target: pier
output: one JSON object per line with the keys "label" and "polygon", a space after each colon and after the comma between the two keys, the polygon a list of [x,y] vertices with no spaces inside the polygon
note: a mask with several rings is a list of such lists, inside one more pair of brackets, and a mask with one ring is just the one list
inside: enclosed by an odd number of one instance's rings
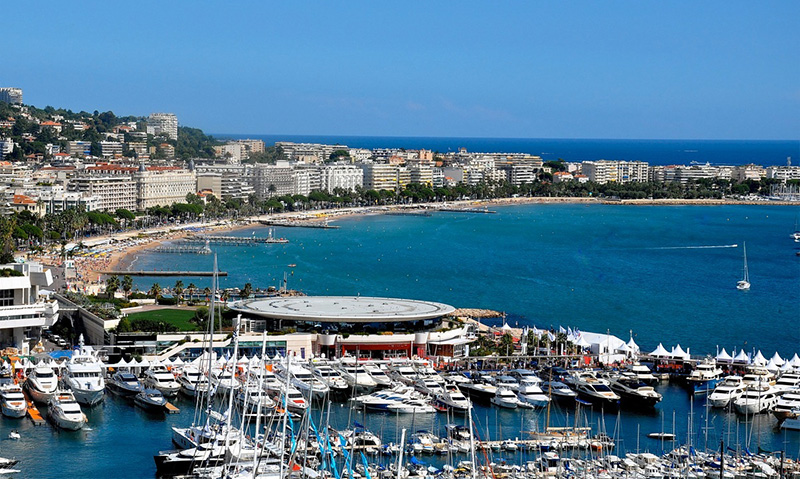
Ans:
{"label": "pier", "polygon": [[461,208],[446,207],[442,208],[438,208],[437,211],[444,212],[471,213],[492,214],[496,214],[497,212],[493,210],[489,210],[488,208]]}
{"label": "pier", "polygon": [[393,211],[389,211],[385,213],[386,215],[397,216],[415,216],[428,217],[432,216],[431,212],[424,210],[411,210],[407,211],[399,210],[395,210]]}
{"label": "pier", "polygon": [[259,223],[266,226],[295,227],[325,229],[337,229],[340,227],[336,225],[331,225],[326,222],[298,221],[269,220],[260,220]]}
{"label": "pier", "polygon": [[[105,271],[100,271],[100,275],[113,275],[122,276],[127,275],[131,276],[172,277],[178,276],[201,277],[214,277],[214,271],[160,271],[162,270],[144,271],[107,270]],[[228,276],[227,272],[220,271],[216,274],[219,276]]]}
{"label": "pier", "polygon": [[42,416],[40,412],[34,403],[30,398],[27,392],[23,391],[27,406],[27,414],[35,426],[40,426],[45,424],[45,421]]}
{"label": "pier", "polygon": [[203,236],[191,236],[184,240],[183,242],[188,244],[207,243],[234,245],[270,244],[285,244],[289,243],[289,240],[284,238],[275,238],[271,236],[266,237],[244,236],[246,237],[226,236]]}
{"label": "pier", "polygon": [[208,255],[212,253],[211,249],[207,246],[199,248],[192,246],[165,246],[156,248],[153,251],[157,253],[182,254],[191,254]]}

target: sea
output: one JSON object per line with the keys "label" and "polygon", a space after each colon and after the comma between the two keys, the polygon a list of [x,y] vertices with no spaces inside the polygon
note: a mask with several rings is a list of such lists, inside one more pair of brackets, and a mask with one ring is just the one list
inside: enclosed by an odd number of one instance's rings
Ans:
{"label": "sea", "polygon": [[[248,246],[214,246],[221,269],[229,274],[220,280],[223,287],[243,286],[247,281],[258,287],[279,286],[286,276],[289,287],[314,295],[384,296],[438,301],[461,307],[494,309],[505,313],[512,326],[562,327],[631,337],[647,352],[661,343],[668,349],[678,344],[695,355],[715,355],[718,349],[752,354],[759,350],[769,359],[776,351],[785,358],[800,352],[800,245],[790,240],[800,206],[642,206],[566,204],[533,204],[493,207],[495,214],[436,212],[431,217],[371,215],[335,219],[336,229],[272,228],[272,236],[288,238],[289,243]],[[718,448],[720,440],[736,450],[784,450],[789,458],[800,458],[800,432],[778,430],[771,415],[748,418],[706,408],[703,396],[691,397],[682,386],[666,382],[656,387],[665,397],[652,411],[625,410],[615,412],[556,406],[548,415],[543,411],[508,411],[481,405],[475,407],[476,430],[481,438],[521,438],[546,426],[587,425],[617,438],[616,454],[640,451],[660,453],[673,445],[645,437],[652,432],[675,432],[680,444],[690,443],[696,448]],[[189,426],[194,414],[194,403],[182,397],[175,402],[182,412],[168,416],[143,412],[126,399],[110,396],[100,406],[87,410],[88,428],[77,432],[60,431],[49,425],[36,427],[27,419],[0,419],[0,456],[20,459],[18,478],[80,477],[153,478],[156,473],[152,455],[170,448],[171,426]],[[464,423],[464,417],[447,418],[444,414],[399,417],[351,410],[347,403],[332,402],[331,425],[343,430],[357,421],[389,441],[397,441],[403,427],[410,432],[425,428],[441,435],[447,422]],[[130,267],[137,270],[211,270],[211,256],[164,254],[140,251]],[[742,276],[745,243],[752,289],[738,292],[735,285]],[[494,453],[490,459],[517,463],[533,458],[529,454]],[[255,227],[230,233],[242,236],[266,236],[271,228]],[[166,278],[136,278],[138,288],[147,289],[155,282],[170,286]],[[438,467],[448,458],[424,456],[417,459]],[[204,278],[183,278],[184,285],[208,286]],[[19,429],[21,440],[5,439],[11,429]],[[314,417],[318,425],[323,415],[317,409]]]}
{"label": "sea", "polygon": [[789,157],[796,166],[800,160],[800,140],[696,140],[687,139],[665,140],[593,139],[484,138],[432,137],[364,136],[301,135],[262,135],[216,134],[215,137],[222,139],[262,139],[268,146],[280,141],[303,143],[317,143],[369,149],[382,148],[427,149],[441,153],[456,152],[463,148],[470,152],[526,153],[540,156],[546,161],[562,159],[571,162],[602,160],[646,161],[652,165],[687,165],[695,163],[718,165],[735,165],[756,164],[765,166],[786,165]]}

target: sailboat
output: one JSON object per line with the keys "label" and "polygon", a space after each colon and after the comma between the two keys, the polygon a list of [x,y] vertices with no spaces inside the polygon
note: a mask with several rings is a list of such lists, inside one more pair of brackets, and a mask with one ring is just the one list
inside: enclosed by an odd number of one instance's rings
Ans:
{"label": "sailboat", "polygon": [[743,271],[743,279],[737,282],[737,286],[736,286],[738,290],[749,290],[751,285],[749,281],[749,275],[747,263],[746,248],[746,243],[743,243],[744,256]]}
{"label": "sailboat", "polygon": [[798,221],[796,218],[794,229],[794,232],[789,236],[796,242],[800,242],[800,229],[798,226]]}

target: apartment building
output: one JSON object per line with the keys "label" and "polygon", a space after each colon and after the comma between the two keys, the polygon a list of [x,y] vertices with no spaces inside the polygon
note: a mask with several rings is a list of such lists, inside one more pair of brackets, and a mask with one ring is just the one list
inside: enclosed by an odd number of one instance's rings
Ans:
{"label": "apartment building", "polygon": [[114,211],[120,208],[131,210],[137,209],[137,183],[133,181],[130,175],[123,175],[89,175],[79,176],[69,181],[68,186],[68,192],[80,193],[84,196],[95,196],[99,198],[98,210]]}
{"label": "apartment building", "polygon": [[222,198],[246,199],[255,192],[253,185],[253,168],[248,165],[206,165],[197,167],[197,191],[209,191],[217,197]]}
{"label": "apartment building", "polygon": [[147,134],[159,135],[164,134],[171,139],[177,139],[178,131],[178,121],[177,116],[171,113],[153,113],[148,117],[147,124]]}
{"label": "apartment building", "polygon": [[100,154],[105,158],[109,158],[118,156],[122,156],[123,152],[123,143],[115,141],[99,141],[100,150]]}
{"label": "apartment building", "polygon": [[257,165],[254,169],[254,185],[255,193],[260,199],[264,199],[276,196],[291,195],[295,194],[295,186],[294,169],[286,162],[279,162],[275,165]]}
{"label": "apartment building", "polygon": [[800,180],[800,166],[788,166],[771,166],[766,169],[765,176],[770,179],[776,179],[785,181],[790,180]]}
{"label": "apartment building", "polygon": [[0,90],[0,102],[3,102],[11,104],[16,104],[21,105],[23,102],[23,90],[19,88],[9,87],[2,87]]}
{"label": "apartment building", "polygon": [[410,174],[407,168],[383,163],[363,163],[359,165],[363,172],[363,186],[367,189],[396,191],[406,186],[410,181]]}
{"label": "apartment building", "polygon": [[69,141],[67,144],[67,153],[74,157],[90,156],[92,152],[91,149],[91,142],[85,141]]}
{"label": "apartment building", "polygon": [[613,182],[627,183],[630,182],[644,182],[648,181],[650,171],[648,162],[630,161],[602,160],[596,161],[586,161],[582,162],[581,167],[582,172],[590,181],[602,184]]}
{"label": "apartment building", "polygon": [[245,145],[240,143],[227,143],[227,144],[216,146],[214,147],[215,155],[219,158],[223,158],[227,164],[236,165],[242,163],[243,160],[248,158],[247,150]]}
{"label": "apartment building", "polygon": [[337,188],[341,188],[348,191],[352,191],[359,187],[363,187],[364,183],[364,173],[362,169],[354,165],[340,165],[327,165],[320,168],[320,189],[332,193]]}
{"label": "apartment building", "polygon": [[139,211],[155,206],[169,206],[174,203],[185,202],[188,194],[197,192],[197,181],[195,172],[183,168],[166,166],[145,168],[143,164],[133,176],[136,187],[136,204]]}
{"label": "apartment building", "polygon": [[53,283],[53,279],[51,271],[36,263],[13,263],[0,266],[0,270],[10,270],[14,272],[7,276],[0,274],[0,348],[16,348],[22,356],[29,354],[35,345],[41,340],[41,328],[51,326],[58,320],[58,303],[54,301],[47,301],[39,297],[40,288],[50,287]]}

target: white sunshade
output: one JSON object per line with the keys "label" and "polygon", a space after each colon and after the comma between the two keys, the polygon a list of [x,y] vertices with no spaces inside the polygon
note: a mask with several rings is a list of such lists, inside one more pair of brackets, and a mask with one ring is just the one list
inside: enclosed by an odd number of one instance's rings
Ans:
{"label": "white sunshade", "polygon": [[742,362],[747,363],[749,362],[749,358],[747,354],[744,350],[740,350],[740,351],[734,358],[734,362]]}
{"label": "white sunshade", "polygon": [[790,362],[793,367],[800,367],[800,355],[799,357],[797,353],[795,353]]}
{"label": "white sunshade", "polygon": [[724,347],[721,352],[717,354],[716,358],[715,358],[717,361],[730,362],[733,360],[733,357],[729,355]]}
{"label": "white sunshade", "polygon": [[765,366],[767,370],[775,372],[779,370],[781,368],[774,361],[773,359],[770,359],[766,366]]}
{"label": "white sunshade", "polygon": [[752,363],[758,366],[763,366],[767,364],[767,361],[760,350],[759,350],[753,359]]}
{"label": "white sunshade", "polygon": [[679,359],[688,359],[689,356],[687,352],[683,350],[681,346],[678,344],[672,349],[671,354],[670,354],[672,358]]}
{"label": "white sunshade", "polygon": [[508,331],[512,329],[507,323],[504,323],[502,327],[502,328],[504,331]]}
{"label": "white sunshade", "polygon": [[173,365],[178,366],[183,365],[184,363],[184,362],[180,357],[176,357],[173,361]]}
{"label": "white sunshade", "polygon": [[635,343],[632,337],[631,337],[627,344],[628,349],[633,352],[639,352],[640,350],[639,346]]}
{"label": "white sunshade", "polygon": [[786,361],[781,358],[777,351],[776,351],[770,361],[774,362],[777,366],[782,366]]}
{"label": "white sunshade", "polygon": [[650,354],[651,356],[658,357],[668,357],[670,356],[670,352],[665,349],[662,344],[663,343],[659,343],[658,347],[652,352]]}
{"label": "white sunshade", "polygon": [[586,341],[585,338],[581,337],[580,337],[577,342],[576,345],[580,347],[585,348],[591,347],[591,344]]}

